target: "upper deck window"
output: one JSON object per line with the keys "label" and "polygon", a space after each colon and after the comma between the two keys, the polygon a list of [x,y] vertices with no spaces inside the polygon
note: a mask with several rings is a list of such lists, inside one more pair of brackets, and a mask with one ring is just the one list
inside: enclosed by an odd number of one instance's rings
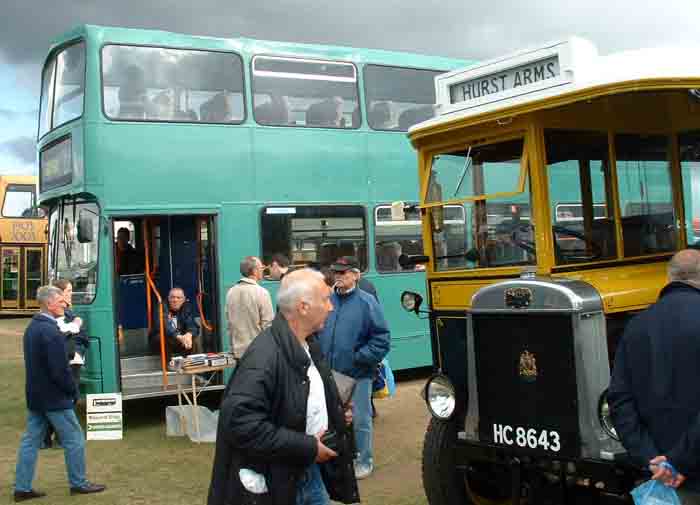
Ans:
{"label": "upper deck window", "polygon": [[239,123],[244,119],[243,80],[242,60],[238,55],[230,53],[151,47],[108,45],[102,51],[103,98],[105,115],[111,119],[137,121],[162,121],[220,123],[224,124]]}
{"label": "upper deck window", "polygon": [[480,146],[468,146],[433,157],[430,179],[424,200],[426,204],[448,202],[454,204],[434,206],[430,208],[435,270],[468,269],[532,264],[536,261],[533,227],[530,211],[530,196],[523,156],[523,139],[516,139]]}
{"label": "upper deck window", "polygon": [[555,257],[557,264],[565,264],[616,258],[616,239],[612,193],[608,157],[608,137],[606,133],[583,131],[567,131],[547,130],[545,134],[550,205],[552,209],[552,230],[554,237]]}
{"label": "upper deck window", "polygon": [[356,67],[351,63],[264,56],[255,56],[252,65],[255,120],[260,124],[278,126],[296,126],[334,128],[359,128],[360,120]]}
{"label": "upper deck window", "polygon": [[39,133],[40,137],[52,129],[82,116],[84,97],[85,71],[85,45],[83,41],[64,48],[51,56],[44,67],[42,75],[42,91],[39,116]]}
{"label": "upper deck window", "polygon": [[619,134],[615,136],[615,144],[622,230],[625,258],[649,254],[674,251],[677,243],[677,231],[670,171],[669,146],[669,137],[662,135]]}
{"label": "upper deck window", "polygon": [[442,72],[437,71],[375,65],[367,65],[364,69],[365,95],[368,122],[370,127],[376,130],[407,131],[411,126],[434,116],[434,105],[436,101],[434,78]]}

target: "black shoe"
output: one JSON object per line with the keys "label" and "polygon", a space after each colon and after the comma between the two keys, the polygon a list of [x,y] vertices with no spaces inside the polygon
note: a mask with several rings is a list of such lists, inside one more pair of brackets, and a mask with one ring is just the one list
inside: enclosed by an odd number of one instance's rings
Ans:
{"label": "black shoe", "polygon": [[71,487],[70,492],[71,495],[80,494],[86,494],[97,493],[101,492],[105,490],[106,486],[98,484],[87,482],[86,484],[80,487]]}
{"label": "black shoe", "polygon": [[19,502],[36,498],[40,498],[46,496],[46,493],[34,490],[28,491],[14,491],[14,501]]}

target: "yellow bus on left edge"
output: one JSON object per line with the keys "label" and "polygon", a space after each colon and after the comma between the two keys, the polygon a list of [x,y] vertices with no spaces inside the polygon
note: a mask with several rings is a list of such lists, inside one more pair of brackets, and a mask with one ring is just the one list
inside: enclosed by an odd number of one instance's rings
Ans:
{"label": "yellow bus on left edge", "polygon": [[0,215],[0,315],[29,314],[37,310],[36,295],[37,288],[45,283],[47,278],[47,220],[43,211],[37,204],[37,176],[18,176],[2,175],[0,179],[0,200],[2,204]]}

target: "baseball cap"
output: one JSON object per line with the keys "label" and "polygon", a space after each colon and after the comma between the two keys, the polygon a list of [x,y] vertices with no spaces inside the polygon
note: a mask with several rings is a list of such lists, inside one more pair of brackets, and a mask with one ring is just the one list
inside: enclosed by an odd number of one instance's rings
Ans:
{"label": "baseball cap", "polygon": [[359,263],[354,256],[342,256],[336,260],[332,265],[331,263],[330,269],[335,272],[344,272],[348,270],[353,270],[360,271]]}

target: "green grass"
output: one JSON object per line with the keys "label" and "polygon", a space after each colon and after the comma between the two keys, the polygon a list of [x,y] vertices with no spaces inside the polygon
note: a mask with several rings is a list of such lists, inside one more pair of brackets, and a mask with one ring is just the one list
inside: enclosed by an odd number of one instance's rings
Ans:
{"label": "green grass", "polygon": [[[124,404],[124,439],[120,441],[87,441],[87,473],[90,480],[108,485],[108,489],[101,494],[73,497],[69,495],[62,449],[40,450],[34,487],[50,494],[47,498],[29,502],[47,505],[73,505],[77,503],[131,505],[193,505],[206,503],[215,444],[194,444],[187,438],[165,437],[165,406],[176,404],[176,398],[129,401]],[[378,402],[381,415],[376,427],[375,446],[377,469],[375,475],[361,483],[362,502],[371,505],[425,505],[418,473],[420,442],[425,424],[424,408],[413,406],[419,385],[410,384],[403,400],[412,402],[409,409],[421,412],[421,418],[407,423],[405,413],[395,399]],[[21,331],[28,320],[6,320],[0,320],[0,400],[1,423],[0,442],[0,482],[4,483],[0,492],[0,503],[10,503],[15,469],[17,447],[25,426],[24,369],[21,353]],[[381,430],[392,429],[386,436],[387,448],[382,448]],[[205,398],[210,407],[216,407],[218,397]],[[410,443],[403,445],[398,441],[407,437]]]}

